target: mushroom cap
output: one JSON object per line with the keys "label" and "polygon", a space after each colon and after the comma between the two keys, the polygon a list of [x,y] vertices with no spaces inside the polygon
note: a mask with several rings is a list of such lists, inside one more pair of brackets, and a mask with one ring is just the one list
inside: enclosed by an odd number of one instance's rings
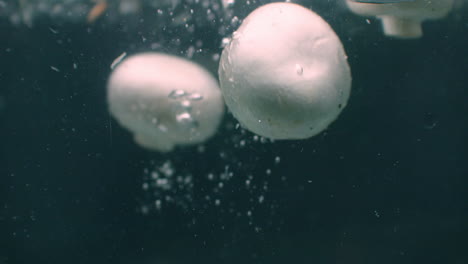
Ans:
{"label": "mushroom cap", "polygon": [[402,18],[407,18],[420,21],[428,19],[434,19],[444,17],[451,10],[454,0],[415,0],[411,2],[393,3],[382,4],[360,3],[351,0],[347,0],[346,2],[348,6],[354,13],[366,16],[372,15],[375,16],[389,15]]}
{"label": "mushroom cap", "polygon": [[224,109],[222,98],[217,82],[208,71],[194,63],[174,56],[157,53],[142,53],[137,55],[131,56],[121,62],[112,73],[108,81],[108,100],[110,112],[122,126],[134,133],[134,139],[141,146],[162,152],[172,150],[175,145],[197,144],[204,141],[215,133],[223,115]]}
{"label": "mushroom cap", "polygon": [[351,75],[345,52],[339,39],[330,26],[317,14],[299,5],[290,3],[272,3],[260,7],[247,16],[239,28],[233,35],[230,44],[225,47],[222,53],[219,69],[220,86],[227,106],[242,125],[252,132],[271,139],[303,139],[316,135],[328,127],[338,116],[347,103],[351,86]]}

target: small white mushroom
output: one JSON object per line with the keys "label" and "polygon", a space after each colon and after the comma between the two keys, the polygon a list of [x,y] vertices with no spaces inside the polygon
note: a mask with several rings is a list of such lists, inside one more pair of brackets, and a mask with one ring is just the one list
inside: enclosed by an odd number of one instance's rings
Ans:
{"label": "small white mushroom", "polygon": [[172,150],[175,145],[187,145],[200,143],[211,137],[215,133],[223,115],[224,109],[222,97],[216,80],[203,68],[187,60],[173,56],[157,53],[143,53],[129,57],[121,62],[112,73],[108,82],[108,100],[110,112],[122,126],[134,133],[134,139],[140,145],[146,148],[163,152]]}
{"label": "small white mushroom", "polygon": [[247,16],[237,31],[233,34],[231,42],[224,49],[220,60],[219,75],[222,93],[228,108],[243,126],[256,134],[273,139],[303,139],[316,135],[328,127],[338,116],[347,103],[351,86],[351,75],[346,55],[341,42],[331,27],[317,14],[299,5],[290,3],[272,3],[260,7]]}
{"label": "small white mushroom", "polygon": [[423,34],[421,25],[424,20],[443,18],[452,8],[454,0],[417,0],[398,3],[375,4],[373,3],[360,3],[353,0],[346,0],[348,7],[355,13],[364,16],[376,16],[382,20],[384,35],[402,38],[420,38]]}

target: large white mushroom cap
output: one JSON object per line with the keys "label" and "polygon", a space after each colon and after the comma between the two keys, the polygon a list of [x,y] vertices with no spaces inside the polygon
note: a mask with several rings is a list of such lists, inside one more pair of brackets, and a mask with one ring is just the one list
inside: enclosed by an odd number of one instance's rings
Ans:
{"label": "large white mushroom cap", "polygon": [[172,150],[175,145],[197,144],[204,141],[215,133],[223,115],[224,109],[222,97],[216,80],[204,69],[196,64],[181,58],[158,53],[142,53],[128,58],[119,64],[112,73],[108,82],[108,100],[110,111],[121,125],[134,133],[135,141],[141,146],[162,152]]}
{"label": "large white mushroom cap", "polygon": [[454,0],[416,0],[408,2],[380,4],[366,3],[359,3],[352,0],[347,0],[346,2],[348,6],[354,13],[365,16],[377,16],[382,20],[384,33],[385,35],[390,36],[404,38],[420,38],[423,34],[421,25],[424,20],[442,18],[452,9]]}
{"label": "large white mushroom cap", "polygon": [[222,93],[226,103],[233,114],[244,127],[257,134],[274,139],[303,139],[316,135],[328,127],[338,116],[347,103],[351,86],[351,75],[345,52],[339,39],[330,26],[317,14],[299,5],[290,3],[272,3],[260,7],[247,16],[239,28],[233,35],[230,44],[225,47],[222,54],[219,69],[219,75]]}

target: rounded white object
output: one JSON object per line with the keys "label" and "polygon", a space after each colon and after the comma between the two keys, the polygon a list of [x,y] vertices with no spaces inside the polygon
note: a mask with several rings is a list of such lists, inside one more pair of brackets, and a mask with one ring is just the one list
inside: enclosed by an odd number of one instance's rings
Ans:
{"label": "rounded white object", "polygon": [[217,82],[208,71],[194,63],[174,56],[157,53],[142,53],[123,60],[112,73],[108,81],[108,100],[110,112],[122,126],[134,133],[134,139],[140,145],[146,148],[163,152],[172,150],[175,145],[197,144],[204,141],[215,133],[223,115],[224,109],[222,97]]}
{"label": "rounded white object", "polygon": [[351,86],[351,73],[342,44],[332,28],[317,14],[299,5],[290,3],[272,3],[260,7],[247,16],[239,28],[233,35],[230,44],[225,47],[220,60],[219,73],[221,89],[227,106],[242,125],[252,132],[271,139],[302,139],[311,137],[326,129],[338,116],[347,103]]}
{"label": "rounded white object", "polygon": [[346,2],[349,8],[355,13],[364,16],[376,16],[382,20],[384,35],[402,38],[420,38],[423,34],[421,25],[424,20],[442,18],[452,9],[454,0],[415,0],[410,2],[394,3],[381,4],[363,3],[356,2],[352,0],[347,0]]}

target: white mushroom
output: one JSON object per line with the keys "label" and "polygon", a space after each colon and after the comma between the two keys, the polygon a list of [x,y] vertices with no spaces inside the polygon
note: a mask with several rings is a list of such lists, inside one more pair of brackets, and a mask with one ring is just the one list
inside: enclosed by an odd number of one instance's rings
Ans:
{"label": "white mushroom", "polygon": [[225,47],[220,60],[219,75],[222,93],[228,108],[243,126],[256,134],[273,139],[303,139],[316,135],[328,127],[338,116],[347,103],[351,86],[351,75],[345,52],[339,39],[330,26],[317,14],[299,5],[290,3],[272,3],[260,7],[247,16],[239,28],[233,35],[230,44]]}
{"label": "white mushroom", "polygon": [[453,0],[416,0],[398,3],[375,4],[373,3],[360,3],[355,0],[346,0],[348,7],[355,13],[364,16],[376,16],[382,20],[384,33],[384,35],[402,38],[420,38],[423,34],[421,25],[424,20],[442,18],[452,9]]}
{"label": "white mushroom", "polygon": [[112,73],[108,82],[108,100],[110,111],[120,124],[132,132],[137,143],[146,148],[163,152],[172,150],[175,145],[197,144],[204,141],[215,133],[223,115],[224,109],[222,98],[217,82],[205,69],[185,59],[158,53],[142,53],[123,60]]}

